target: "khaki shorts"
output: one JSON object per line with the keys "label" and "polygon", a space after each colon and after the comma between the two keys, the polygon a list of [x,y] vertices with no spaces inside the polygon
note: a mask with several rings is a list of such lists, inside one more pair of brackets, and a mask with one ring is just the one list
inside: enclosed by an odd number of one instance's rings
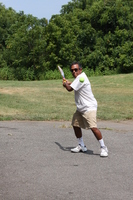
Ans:
{"label": "khaki shorts", "polygon": [[96,118],[97,112],[96,110],[92,110],[94,111],[90,111],[83,113],[78,112],[80,111],[76,111],[73,116],[72,122],[72,126],[83,128],[83,129],[96,128],[97,126]]}

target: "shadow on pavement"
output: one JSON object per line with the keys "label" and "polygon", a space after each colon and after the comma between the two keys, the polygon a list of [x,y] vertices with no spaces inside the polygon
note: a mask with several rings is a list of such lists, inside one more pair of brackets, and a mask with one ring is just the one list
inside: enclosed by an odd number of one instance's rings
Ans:
{"label": "shadow on pavement", "polygon": [[[61,150],[66,151],[72,151],[70,150],[74,147],[63,147],[60,143],[56,142],[55,143]],[[94,154],[92,150],[86,150],[88,151],[83,153],[85,154],[94,155],[98,155],[99,157],[99,154]],[[82,152],[81,151],[81,153],[82,153]]]}

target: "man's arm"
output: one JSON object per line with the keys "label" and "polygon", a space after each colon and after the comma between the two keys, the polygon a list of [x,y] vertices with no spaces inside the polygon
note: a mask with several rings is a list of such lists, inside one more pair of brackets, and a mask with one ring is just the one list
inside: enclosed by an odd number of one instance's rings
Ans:
{"label": "man's arm", "polygon": [[73,88],[70,86],[71,82],[67,81],[63,81],[63,86],[69,91],[73,91]]}

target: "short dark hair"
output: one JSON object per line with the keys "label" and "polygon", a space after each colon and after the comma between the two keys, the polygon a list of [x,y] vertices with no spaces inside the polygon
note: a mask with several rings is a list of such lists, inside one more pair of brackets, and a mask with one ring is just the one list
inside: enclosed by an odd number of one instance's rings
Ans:
{"label": "short dark hair", "polygon": [[82,65],[77,61],[75,61],[71,63],[70,68],[71,70],[72,65],[78,64],[80,70],[81,68],[82,70]]}

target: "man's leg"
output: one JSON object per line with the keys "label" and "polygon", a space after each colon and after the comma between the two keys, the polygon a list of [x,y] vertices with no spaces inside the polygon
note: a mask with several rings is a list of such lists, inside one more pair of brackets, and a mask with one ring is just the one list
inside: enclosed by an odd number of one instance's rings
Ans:
{"label": "man's leg", "polygon": [[102,139],[102,135],[99,129],[97,128],[91,128],[91,129],[97,140],[101,140]]}
{"label": "man's leg", "polygon": [[82,136],[82,131],[80,127],[75,127],[73,126],[74,131],[75,135],[77,138],[81,138]]}
{"label": "man's leg", "polygon": [[78,144],[80,144],[75,148],[71,149],[71,151],[76,153],[80,152],[84,152],[88,150],[87,149],[85,145],[84,144],[82,136],[82,131],[80,127],[77,127],[73,126],[74,131],[75,135],[76,136],[78,140]]}
{"label": "man's leg", "polygon": [[100,156],[104,157],[108,156],[108,150],[104,143],[104,141],[102,137],[102,135],[99,129],[97,128],[91,128],[92,131],[96,138],[99,142],[101,147],[101,152]]}

